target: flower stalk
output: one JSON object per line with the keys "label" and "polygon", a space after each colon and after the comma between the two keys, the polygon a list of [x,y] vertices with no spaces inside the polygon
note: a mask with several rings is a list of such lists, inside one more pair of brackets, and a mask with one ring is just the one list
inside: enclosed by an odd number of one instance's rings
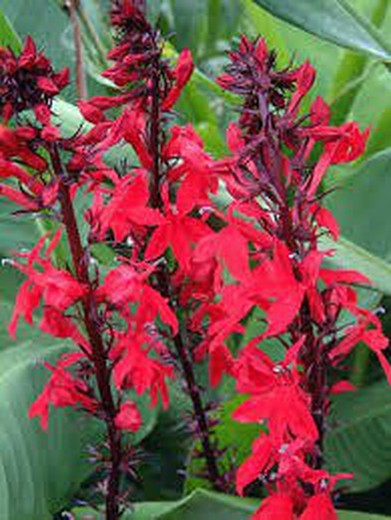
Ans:
{"label": "flower stalk", "polygon": [[82,301],[83,315],[83,322],[91,348],[90,354],[93,365],[101,403],[101,415],[106,425],[108,445],[109,449],[108,472],[105,501],[106,505],[106,520],[118,520],[120,511],[120,467],[123,453],[121,447],[122,435],[121,430],[115,425],[115,418],[118,412],[111,386],[111,373],[110,364],[101,331],[101,320],[93,293],[92,285],[88,271],[88,260],[83,247],[73,205],[67,184],[64,178],[59,151],[55,146],[51,152],[51,158],[56,177],[60,179],[58,196],[61,208],[62,221],[64,225],[69,247],[72,257],[73,265],[78,282],[89,288]]}
{"label": "flower stalk", "polygon": [[[200,387],[197,383],[194,368],[194,364],[188,344],[184,341],[181,326],[173,341],[173,347],[180,364],[182,373],[192,405],[197,426],[197,433],[201,443],[206,464],[208,479],[215,489],[219,491],[224,491],[226,487],[218,468],[216,452],[211,440],[211,433],[206,411],[203,404]],[[151,87],[151,100],[149,144],[152,160],[152,166],[150,186],[150,203],[152,207],[164,212],[164,203],[161,196],[161,181],[165,178],[162,170],[161,149],[161,144],[165,142],[165,137],[161,122],[161,83],[163,79],[160,74],[161,67],[160,63],[162,58],[155,41],[156,55],[152,70]],[[160,293],[170,302],[173,308],[177,307],[170,281],[170,274],[165,263],[159,269],[157,273],[158,288]]]}

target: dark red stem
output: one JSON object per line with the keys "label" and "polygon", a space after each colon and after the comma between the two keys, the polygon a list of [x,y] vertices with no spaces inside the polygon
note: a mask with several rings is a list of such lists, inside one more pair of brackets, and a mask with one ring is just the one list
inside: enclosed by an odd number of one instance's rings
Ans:
{"label": "dark red stem", "polygon": [[[119,508],[120,467],[122,454],[121,441],[121,431],[116,428],[114,421],[117,411],[110,384],[110,369],[100,328],[100,323],[97,306],[91,289],[82,300],[83,319],[92,351],[92,361],[94,365],[96,378],[103,412],[103,418],[106,424],[110,457],[110,470],[108,478],[106,501],[106,520],[118,520],[120,515]],[[63,171],[60,157],[57,147],[51,150],[51,158],[55,173],[60,182],[59,187],[59,199],[61,207],[62,219],[66,232],[76,276],[79,282],[91,288],[91,282],[88,271],[88,267],[68,186],[63,178]]]}
{"label": "dark red stem", "polygon": [[[311,465],[316,469],[320,469],[323,465],[323,446],[325,426],[325,417],[327,413],[327,393],[328,395],[326,352],[321,340],[319,342],[314,332],[313,323],[307,299],[305,298],[300,311],[300,315],[297,324],[298,330],[294,333],[304,334],[306,338],[300,357],[305,369],[306,377],[306,391],[311,395],[311,412],[318,430],[319,437],[317,443],[317,452],[312,455]],[[285,206],[282,210],[281,232],[282,238],[292,254],[303,253],[304,249],[303,244],[299,244],[295,238],[293,232],[293,225],[288,207],[287,198],[285,198]],[[295,275],[301,282],[301,275],[299,270],[294,268]]]}
{"label": "dark red stem", "polygon": [[[209,479],[215,489],[223,491],[225,487],[223,477],[220,476],[215,453],[210,438],[210,433],[206,411],[203,405],[199,386],[197,384],[195,374],[193,368],[193,361],[188,347],[184,341],[180,331],[173,340],[177,356],[179,360],[193,408],[198,431],[203,449],[203,454],[205,458]],[[160,103],[159,94],[160,90],[159,79],[159,63],[160,57],[158,56],[156,60],[153,76],[151,81],[152,101],[151,105],[150,138],[149,148],[153,161],[152,173],[150,183],[150,201],[152,207],[163,209],[163,206],[160,193],[161,171],[161,156],[160,152],[161,140],[160,109]],[[165,267],[159,271],[157,276],[160,292],[165,296],[172,299],[169,274]]]}
{"label": "dark red stem", "polygon": [[311,412],[318,430],[317,452],[312,455],[311,465],[315,469],[320,469],[323,465],[324,460],[323,453],[323,447],[325,428],[325,420],[327,412],[327,396],[328,392],[327,379],[327,366],[326,351],[324,345],[314,335],[308,302],[304,301],[300,314],[301,332],[306,335],[306,339],[303,349],[302,361],[304,365],[307,379],[306,390],[311,396]]}
{"label": "dark red stem", "polygon": [[[197,426],[197,431],[199,435],[202,446],[202,452],[205,459],[208,476],[209,480],[216,490],[221,491],[228,491],[228,486],[230,484],[225,482],[224,476],[220,474],[217,463],[216,456],[216,452],[212,444],[209,425],[206,411],[203,404],[200,387],[197,383],[195,374],[193,368],[193,360],[188,347],[184,340],[184,336],[180,330],[173,340],[175,348],[185,380],[187,389],[192,405]],[[164,267],[158,272],[158,282],[161,293],[168,298],[172,297],[169,279],[169,275]]]}

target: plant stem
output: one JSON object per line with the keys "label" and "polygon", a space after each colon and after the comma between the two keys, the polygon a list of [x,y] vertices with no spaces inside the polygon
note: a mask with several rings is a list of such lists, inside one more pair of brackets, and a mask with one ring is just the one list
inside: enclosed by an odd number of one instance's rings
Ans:
{"label": "plant stem", "polygon": [[[215,489],[219,491],[227,491],[227,486],[222,475],[220,474],[217,463],[215,450],[212,444],[210,436],[210,431],[208,423],[207,414],[202,401],[201,391],[197,383],[193,367],[193,360],[188,347],[183,338],[183,334],[180,330],[177,335],[173,338],[174,345],[181,367],[185,380],[188,392],[192,405],[199,435],[203,450],[203,454],[205,459],[209,480]],[[158,283],[161,293],[166,297],[172,299],[171,289],[169,279],[169,274],[164,267],[158,273]]]}
{"label": "plant stem", "polygon": [[100,38],[98,34],[80,2],[77,7],[78,14],[82,25],[85,31],[85,36],[89,35],[88,36],[92,41],[93,48],[95,49],[100,66],[102,66],[105,70],[108,66],[108,61],[106,57],[107,51],[102,43]]}
{"label": "plant stem", "polygon": [[[215,489],[223,491],[225,487],[223,480],[219,473],[215,451],[211,442],[208,421],[206,412],[202,402],[200,389],[196,381],[191,355],[180,331],[173,339],[175,349],[178,356],[194,411],[194,413],[206,463],[209,479]],[[150,206],[164,210],[160,192],[161,168],[161,157],[160,152],[161,138],[159,84],[159,64],[160,56],[156,57],[155,69],[151,81],[151,86],[152,98],[150,119],[149,146],[153,161],[152,172],[150,183]],[[164,266],[157,274],[158,285],[161,293],[172,301],[172,293],[168,270]]]}
{"label": "plant stem", "polygon": [[77,92],[81,100],[88,97],[86,76],[84,64],[83,51],[83,47],[80,26],[77,14],[78,4],[78,0],[66,0],[65,6],[69,14],[70,21],[72,28],[75,49],[76,67],[76,84]]}
{"label": "plant stem", "polygon": [[318,341],[313,332],[312,323],[308,302],[304,301],[300,315],[302,333],[306,334],[306,341],[304,347],[304,355],[302,359],[307,377],[307,387],[306,389],[311,396],[311,411],[313,418],[318,430],[317,451],[312,457],[312,465],[314,469],[321,469],[324,461],[323,450],[325,427],[325,421],[327,410],[327,395],[328,391],[327,380],[327,373],[326,352],[324,346]]}
{"label": "plant stem", "polygon": [[[306,296],[302,304],[297,324],[297,330],[295,332],[306,336],[305,342],[302,348],[301,359],[306,375],[306,391],[311,395],[311,412],[318,431],[317,452],[313,454],[311,462],[314,469],[320,469],[323,465],[324,460],[323,455],[323,450],[325,427],[325,419],[327,412],[327,395],[328,391],[327,380],[327,361],[325,347],[318,339],[314,332],[309,303]],[[293,224],[285,196],[285,207],[281,212],[283,216],[281,230],[283,240],[292,253],[302,249],[303,244],[298,244],[294,238],[293,231]],[[299,282],[301,281],[301,275],[299,269],[294,267],[294,273]]]}
{"label": "plant stem", "polygon": [[[120,466],[122,454],[121,441],[121,431],[116,428],[114,420],[117,413],[117,408],[115,404],[110,384],[110,370],[103,340],[100,330],[100,323],[96,301],[91,290],[82,299],[83,319],[92,351],[92,359],[103,411],[103,418],[106,424],[110,457],[110,470],[108,478],[106,501],[106,520],[119,520],[119,494]],[[74,268],[77,280],[91,289],[91,281],[89,277],[88,269],[82,244],[74,209],[67,184],[63,179],[63,171],[58,149],[54,148],[50,153],[55,173],[60,182],[59,189],[59,197],[61,208],[62,218],[71,252]]]}
{"label": "plant stem", "polygon": [[181,335],[179,332],[174,339],[174,343],[181,365],[186,382],[187,387],[194,411],[196,420],[207,468],[209,479],[216,490],[222,491],[226,491],[226,487],[223,479],[219,472],[214,449],[211,443],[209,426],[205,409],[202,402],[200,387],[197,384],[192,364],[193,361],[188,349],[184,343]]}

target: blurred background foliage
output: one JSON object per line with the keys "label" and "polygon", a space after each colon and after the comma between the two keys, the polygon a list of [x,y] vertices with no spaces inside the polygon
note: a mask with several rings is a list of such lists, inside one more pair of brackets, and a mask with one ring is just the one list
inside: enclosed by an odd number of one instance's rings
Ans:
{"label": "blurred background foliage", "polygon": [[[279,66],[310,60],[318,72],[316,84],[307,100],[306,109],[319,94],[331,105],[334,125],[353,119],[373,129],[365,156],[351,167],[333,167],[323,188],[332,190],[326,201],[340,222],[343,238],[336,248],[335,264],[361,270],[374,280],[374,290],[362,291],[360,296],[367,305],[388,309],[391,305],[391,228],[388,215],[391,195],[391,0],[146,0],[150,19],[159,26],[167,42],[165,53],[172,58],[185,46],[191,48],[197,69],[179,104],[178,121],[192,123],[204,139],[208,151],[216,158],[226,153],[224,133],[228,121],[235,117],[236,99],[222,92],[213,82],[227,61],[226,52],[242,32],[252,37],[263,36],[271,48],[277,49]],[[99,431],[71,413],[56,411],[48,434],[42,433],[35,421],[26,420],[26,410],[47,377],[38,363],[68,348],[67,344],[52,345],[36,331],[24,328],[16,344],[8,339],[6,329],[20,277],[3,261],[0,271],[0,419],[0,519],[5,520],[44,520],[65,518],[61,513],[79,505],[74,511],[76,518],[99,518],[84,504],[95,500],[99,476],[86,461],[93,451]],[[194,455],[188,424],[189,406],[179,389],[172,386],[172,409],[167,413],[152,411],[142,402],[145,427],[134,441],[137,447],[134,457],[141,460],[138,478],[128,481],[133,495],[141,503],[124,518],[151,519],[244,519],[254,508],[253,502],[212,494],[203,480],[193,477],[202,464]],[[356,476],[351,489],[341,492],[339,506],[391,516],[391,393],[385,385],[381,371],[367,350],[358,348],[351,360],[352,380],[360,389],[355,393],[338,397],[326,446],[329,463],[333,470],[352,470]],[[17,51],[27,33],[32,35],[57,68],[69,66],[75,77],[75,51],[67,3],[62,0],[0,0],[0,45],[8,45]],[[79,0],[77,10],[77,19],[82,32],[88,92],[89,96],[116,91],[115,87],[98,75],[107,64],[106,53],[113,43],[108,18],[109,0]],[[229,416],[236,403],[231,383],[227,381],[213,398],[220,403],[216,433],[222,445],[232,447],[235,465],[248,455],[255,432],[253,426],[237,425]],[[0,255],[4,260],[15,250],[31,246],[46,223],[13,214],[12,204],[0,201]],[[66,133],[75,132],[83,122],[74,105],[77,99],[76,87],[69,87],[63,100],[56,102],[55,109]],[[343,520],[386,518],[367,514],[346,512],[340,515]],[[255,334],[257,322],[255,315],[248,320],[247,338]],[[386,312],[382,319],[387,333],[391,337],[391,314]],[[103,255],[97,259],[103,263],[110,262],[110,255]],[[109,159],[115,164],[123,151]],[[199,366],[200,377],[205,379],[204,367]],[[182,493],[197,489],[182,499]]]}

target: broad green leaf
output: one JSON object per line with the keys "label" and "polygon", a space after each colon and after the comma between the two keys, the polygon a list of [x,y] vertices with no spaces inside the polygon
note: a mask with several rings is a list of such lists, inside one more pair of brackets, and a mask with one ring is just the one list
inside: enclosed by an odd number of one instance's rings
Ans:
{"label": "broad green leaf", "polygon": [[341,46],[364,52],[386,62],[391,61],[390,43],[384,41],[379,31],[364,17],[354,10],[347,0],[304,0],[253,0],[258,4],[276,16],[308,32]]}
{"label": "broad green leaf", "polygon": [[[135,504],[133,512],[124,513],[123,520],[249,520],[258,506],[258,501],[240,498],[198,489],[180,501],[174,502],[164,502]],[[338,516],[339,520],[387,520],[388,517],[355,512],[340,511]],[[102,516],[90,509],[84,508],[73,510],[76,520],[103,520]]]}
{"label": "broad green leaf", "polygon": [[[197,489],[183,499],[173,502],[152,502],[135,504],[133,512],[126,513],[123,518],[126,520],[152,520],[156,519],[167,520],[247,520],[257,507],[257,501],[230,496],[212,492],[207,490]],[[102,518],[91,510],[77,509],[72,513],[76,514],[76,520],[83,520],[83,514],[91,514],[91,520],[99,520]]]}
{"label": "broad green leaf", "polygon": [[356,269],[370,279],[374,285],[374,289],[383,292],[387,294],[391,294],[391,264],[390,264],[354,243],[342,237],[336,242],[327,237],[322,237],[320,240],[322,250],[334,250],[334,255],[326,261],[336,268],[349,269]]}
{"label": "broad green leaf", "polygon": [[[391,148],[377,154],[350,170],[346,181],[344,181],[345,172],[332,174],[334,179],[339,179],[340,186],[335,189],[334,193],[325,199],[327,204],[340,224],[342,235],[359,246],[365,249],[370,253],[387,261],[391,261],[391,230],[387,223],[387,218],[391,197]],[[376,261],[372,270],[376,268]]]}
{"label": "broad green leaf", "polygon": [[339,511],[339,512],[338,516],[339,520],[389,520],[391,517],[387,516],[379,515],[375,515],[363,512],[343,511]]}
{"label": "broad green leaf", "polygon": [[39,323],[40,316],[36,316],[34,320],[34,326],[31,327],[22,320],[19,321],[16,339],[11,338],[8,333],[8,327],[12,314],[15,300],[18,289],[24,278],[12,277],[14,273],[15,269],[6,267],[6,275],[2,276],[0,270],[0,282],[8,276],[11,280],[7,288],[9,291],[9,299],[6,299],[7,293],[4,298],[2,292],[0,302],[0,355],[5,350],[9,348],[19,348],[20,345],[31,344],[35,342],[43,348],[53,344],[53,337],[43,334],[39,329],[37,323]]}
{"label": "broad green leaf", "polygon": [[176,48],[181,49],[189,46],[198,63],[202,63],[203,68],[209,68],[212,59],[221,56],[227,48],[229,40],[237,32],[241,14],[241,3],[228,0],[199,0],[195,2],[185,2],[181,0],[167,0],[165,9],[161,9],[165,16],[165,34],[174,34],[173,41]]}
{"label": "broad green leaf", "polygon": [[390,131],[391,125],[391,106],[389,102],[387,107],[387,104],[382,111],[378,120],[375,127],[371,131],[370,137],[366,151],[364,157],[369,157],[381,151],[385,150],[391,146],[391,135]]}
{"label": "broad green leaf", "polygon": [[39,235],[36,228],[34,216],[23,213],[17,213],[20,208],[11,202],[2,197],[0,205],[0,254],[3,255],[12,250],[14,251],[30,247]]}
{"label": "broad green leaf", "polygon": [[221,157],[226,156],[227,152],[227,148],[220,131],[217,125],[212,124],[205,122],[203,122],[195,126],[196,131],[202,139],[205,145],[205,149],[212,154],[215,159]]}
{"label": "broad green leaf", "polygon": [[87,461],[87,446],[97,440],[97,423],[67,410],[57,410],[51,413],[49,428],[49,432],[42,431],[38,420],[27,418],[27,412],[34,399],[38,396],[50,373],[40,365],[43,358],[52,362],[67,349],[62,345],[42,348],[37,344],[21,346],[0,353],[0,390],[2,397],[0,404],[0,518],[7,520],[49,520],[55,512],[66,505],[92,468]]}
{"label": "broad green leaf", "polygon": [[[19,274],[17,270],[9,265],[8,259],[12,257],[15,252],[19,252],[24,249],[30,249],[40,236],[39,230],[36,224],[36,220],[30,215],[16,213],[20,209],[16,205],[6,200],[2,199],[0,203],[0,327],[5,327],[5,321],[2,310],[3,301],[14,300],[16,291],[24,277]],[[8,316],[5,320],[10,320]]]}
{"label": "broad green leaf", "polygon": [[[50,520],[52,515],[67,505],[85,478],[95,469],[88,461],[88,447],[101,443],[104,430],[103,425],[94,419],[67,409],[51,409],[48,432],[42,431],[38,419],[28,419],[27,413],[30,406],[42,390],[51,373],[42,366],[43,359],[53,364],[60,355],[70,349],[63,344],[49,345],[47,338],[40,342],[40,335],[35,335],[34,339],[12,348],[0,351],[0,389],[2,397],[0,404],[0,519],[5,520]],[[137,444],[152,431],[156,423],[157,409],[150,409],[148,396],[135,397],[143,419],[143,427],[130,441]]]}
{"label": "broad green leaf", "polygon": [[389,387],[381,383],[355,392],[335,397],[332,415],[330,419],[330,425],[334,424],[326,437],[326,458],[328,465],[332,471],[348,471],[354,474],[352,485],[353,491],[363,491],[374,487],[391,478],[391,391]]}
{"label": "broad green leaf", "polygon": [[155,25],[157,23],[160,13],[161,13],[162,5],[163,0],[152,0],[148,1],[146,6],[147,10],[147,15],[150,22]]}
{"label": "broad green leaf", "polygon": [[214,52],[221,52],[221,48],[226,45],[233,36],[237,33],[238,27],[242,13],[241,1],[233,2],[230,0],[208,0],[208,17],[207,22],[208,26],[204,51],[208,55]]}
{"label": "broad green leaf", "polygon": [[9,47],[15,52],[19,51],[21,47],[21,43],[19,38],[6,15],[5,15],[0,8],[0,46],[5,47]]}
{"label": "broad green leaf", "polygon": [[182,496],[185,477],[183,470],[186,466],[193,435],[189,430],[187,418],[190,414],[188,398],[181,389],[175,384],[170,387],[170,408],[166,411],[162,411],[159,415],[154,430],[143,440],[142,447],[144,455],[142,462],[138,470],[140,484],[135,496],[134,501],[147,501],[176,500]]}
{"label": "broad green leaf", "polygon": [[56,98],[53,105],[54,122],[61,125],[61,132],[63,137],[69,137],[71,136],[80,129],[85,131],[91,129],[93,125],[85,120],[77,107],[61,98]]}
{"label": "broad green leaf", "polygon": [[176,47],[180,49],[185,47],[189,47],[195,56],[199,55],[203,45],[207,31],[208,0],[200,0],[193,2],[183,2],[183,0],[170,0],[174,20]]}
{"label": "broad green leaf", "polygon": [[[331,93],[331,97],[333,100],[332,107],[332,122],[336,125],[343,123],[351,110],[354,102],[366,77],[365,70],[369,74],[371,71],[368,65],[369,58],[365,55],[360,54],[350,51],[346,51],[343,55],[334,78]],[[377,0],[372,10],[371,16],[371,20],[374,26],[380,27],[384,21],[389,4],[388,0]]]}

